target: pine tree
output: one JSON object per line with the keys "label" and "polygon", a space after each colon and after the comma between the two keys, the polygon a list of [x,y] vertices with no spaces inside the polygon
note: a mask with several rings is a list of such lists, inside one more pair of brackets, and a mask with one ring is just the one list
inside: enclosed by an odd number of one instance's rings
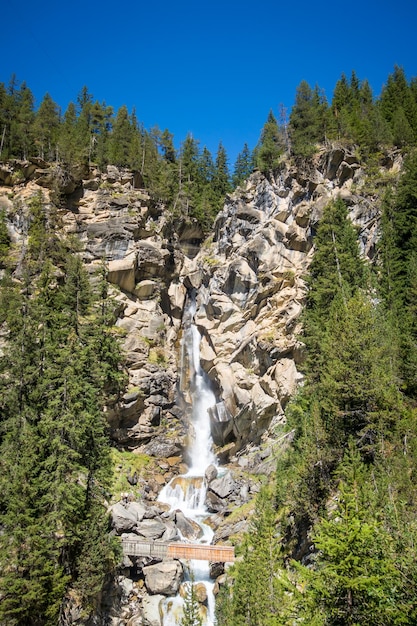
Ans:
{"label": "pine tree", "polygon": [[130,144],[132,139],[133,130],[131,125],[128,111],[126,106],[122,105],[118,110],[113,125],[112,132],[109,139],[108,152],[108,156],[109,162],[115,165],[128,167],[129,163]]}
{"label": "pine tree", "polygon": [[320,402],[323,418],[333,447],[343,446],[350,435],[358,437],[364,454],[375,456],[376,443],[395,427],[395,420],[399,419],[404,410],[398,388],[397,376],[395,342],[381,311],[360,291],[345,302],[338,299],[334,300],[328,314],[327,327],[320,344],[320,370],[312,391]]}
{"label": "pine tree", "polygon": [[331,104],[331,108],[334,132],[333,137],[339,139],[346,136],[348,125],[346,117],[346,110],[350,102],[350,90],[348,81],[346,75],[343,73],[341,77],[337,82],[335,87]]}
{"label": "pine tree", "polygon": [[75,127],[76,156],[79,162],[88,163],[91,155],[91,117],[93,102],[93,96],[89,92],[87,86],[83,86],[77,97],[77,115]]}
{"label": "pine tree", "polygon": [[32,128],[34,117],[34,97],[31,91],[24,82],[22,84],[19,92],[18,101],[17,116],[15,121],[16,129],[16,136],[15,140],[18,147],[17,154],[25,160],[32,154],[33,147]]}
{"label": "pine tree", "polygon": [[395,193],[386,195],[383,206],[382,225],[382,234],[380,247],[383,269],[381,276],[381,285],[382,293],[392,316],[397,326],[400,339],[401,349],[402,374],[404,378],[404,384],[408,394],[415,395],[417,388],[416,368],[417,362],[417,351],[416,347],[417,327],[415,322],[412,296],[415,285],[415,252],[417,240],[417,155],[411,155],[404,164],[404,170]]}
{"label": "pine tree", "polygon": [[305,338],[309,351],[309,357],[308,364],[314,372],[316,368],[314,364],[319,355],[321,337],[326,325],[331,303],[338,294],[345,302],[358,288],[365,285],[365,267],[360,257],[358,244],[355,230],[347,215],[347,207],[340,198],[326,206],[314,239],[315,253],[309,269],[307,280],[309,287],[307,298],[305,320]]}
{"label": "pine tree", "polygon": [[207,186],[211,184],[215,177],[215,165],[211,153],[206,146],[205,146],[198,160],[198,166],[199,178],[201,182],[201,188],[203,189]]}
{"label": "pine tree", "polygon": [[201,617],[200,612],[198,601],[196,595],[195,585],[193,576],[192,575],[190,581],[186,583],[186,595],[184,600],[183,609],[183,616],[180,622],[180,626],[202,626],[203,622]]}
{"label": "pine tree", "polygon": [[256,163],[260,170],[265,173],[273,170],[278,165],[280,157],[283,151],[284,147],[283,137],[274,114],[271,109],[262,130],[260,140],[256,150]]}
{"label": "pine tree", "polygon": [[316,144],[324,140],[326,132],[327,102],[324,96],[321,92],[317,85],[313,91],[306,81],[302,81],[297,88],[294,105],[290,115],[290,126],[291,148],[294,155],[309,156],[315,151]]}
{"label": "pine tree", "polygon": [[91,120],[90,125],[91,131],[89,160],[91,160],[101,167],[108,163],[108,144],[109,138],[112,128],[112,121],[113,109],[104,103],[100,103],[97,101],[92,104],[91,111]]}
{"label": "pine tree", "polygon": [[243,548],[243,562],[235,566],[233,587],[231,591],[231,607],[225,610],[226,600],[221,604],[217,612],[218,623],[228,626],[239,626],[244,623],[253,626],[277,626],[284,623],[279,616],[279,608],[281,604],[285,604],[285,587],[282,583],[281,573],[282,564],[279,557],[280,549],[280,539],[277,532],[276,519],[276,512],[272,495],[269,489],[265,487],[260,493],[257,499],[256,514],[254,518],[250,532],[246,538]]}
{"label": "pine tree", "polygon": [[144,154],[145,142],[145,137],[144,139],[145,131],[138,123],[136,116],[135,110],[133,110],[130,118],[132,129],[132,135],[130,145],[128,158],[129,162],[129,167],[134,171],[143,173],[144,162],[145,152]]}
{"label": "pine tree", "polygon": [[214,173],[212,183],[214,190],[219,199],[220,204],[224,200],[224,196],[230,191],[230,176],[228,167],[227,154],[224,146],[220,143],[217,150]]}
{"label": "pine tree", "polygon": [[242,150],[238,155],[234,167],[234,171],[232,179],[234,187],[236,187],[249,177],[253,171],[254,167],[254,161],[253,156],[250,151],[247,143],[245,143]]}
{"label": "pine tree", "polygon": [[[8,331],[8,342],[0,367],[0,406],[2,415],[0,453],[0,520],[2,531],[0,538],[1,569],[0,582],[0,621],[6,623],[24,623],[30,626],[56,624],[63,599],[69,585],[77,584],[87,611],[92,609],[105,576],[114,566],[116,550],[108,535],[107,517],[102,495],[108,488],[111,472],[107,426],[103,410],[104,398],[109,393],[117,394],[123,379],[120,369],[120,355],[110,331],[106,287],[99,281],[100,294],[95,306],[92,301],[90,285],[79,258],[68,256],[60,268],[64,280],[57,280],[56,266],[50,261],[51,235],[45,226],[49,220],[48,210],[38,198],[26,263],[42,258],[42,272],[37,276],[23,267],[21,284],[3,280],[0,296],[8,304],[0,306],[2,320]],[[94,563],[94,576],[89,569]]]}
{"label": "pine tree", "polygon": [[64,115],[63,121],[59,130],[58,145],[60,160],[66,164],[73,165],[78,157],[77,138],[77,121],[76,108],[74,103],[70,102]]}
{"label": "pine tree", "polygon": [[57,143],[60,124],[59,112],[58,107],[49,94],[46,93],[36,114],[33,129],[34,140],[38,150],[38,154],[41,159],[52,160],[56,157]]}
{"label": "pine tree", "polygon": [[165,160],[169,163],[176,163],[176,152],[173,141],[174,137],[172,133],[171,134],[167,128],[160,134],[160,144],[163,152],[163,156]]}
{"label": "pine tree", "polygon": [[393,73],[388,76],[388,80],[382,91],[380,98],[380,109],[385,119],[390,125],[393,135],[394,143],[399,146],[415,143],[417,136],[417,104],[413,96],[413,91],[408,83],[403,68],[396,66]]}

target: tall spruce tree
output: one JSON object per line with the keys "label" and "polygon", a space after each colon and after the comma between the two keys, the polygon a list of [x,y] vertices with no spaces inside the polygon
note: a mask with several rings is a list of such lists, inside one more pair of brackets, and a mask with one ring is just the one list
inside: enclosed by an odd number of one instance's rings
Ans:
{"label": "tall spruce tree", "polygon": [[395,144],[400,147],[407,144],[414,144],[417,137],[417,104],[413,96],[413,92],[407,81],[403,68],[396,66],[392,74],[389,75],[380,97],[380,109],[385,119],[390,125]]}
{"label": "tall spruce tree", "polygon": [[130,143],[132,139],[132,129],[128,111],[126,106],[122,105],[117,112],[113,125],[112,133],[109,139],[108,154],[109,162],[115,165],[128,167],[129,163],[129,157]]}
{"label": "tall spruce tree", "polygon": [[309,287],[307,298],[305,321],[305,338],[308,348],[308,364],[312,372],[317,369],[315,362],[319,365],[320,342],[325,329],[331,303],[338,294],[344,302],[353,294],[358,287],[364,286],[365,280],[365,267],[360,257],[358,244],[355,230],[348,217],[346,204],[340,199],[336,199],[326,207],[314,238],[315,253],[309,271],[307,279]]}
{"label": "tall spruce tree", "polygon": [[415,253],[417,241],[417,154],[411,154],[404,164],[404,170],[395,193],[388,193],[383,203],[382,228],[382,234],[380,246],[380,252],[382,261],[381,288],[383,296],[393,319],[397,326],[400,338],[402,371],[405,388],[408,394],[415,396],[417,392],[417,379],[416,375],[417,359],[417,325],[415,321],[414,297],[415,289]]}
{"label": "tall spruce tree", "polygon": [[326,132],[327,104],[325,97],[317,86],[313,90],[306,81],[302,81],[296,91],[295,102],[290,115],[289,126],[292,152],[296,155],[309,156],[314,153],[317,143],[324,140]]}
{"label": "tall spruce tree", "polygon": [[40,158],[49,161],[57,158],[57,146],[60,123],[59,111],[56,103],[52,99],[48,92],[44,97],[36,114],[33,128],[34,142],[37,147]]}
{"label": "tall spruce tree", "polygon": [[271,109],[270,111],[267,120],[262,128],[260,140],[255,152],[255,157],[257,166],[262,172],[266,173],[273,170],[279,163],[279,159],[284,149],[284,140],[277,121]]}
{"label": "tall spruce tree", "polygon": [[242,150],[238,155],[235,162],[233,174],[232,178],[233,184],[236,187],[249,177],[253,171],[254,167],[254,162],[253,155],[251,152],[247,143],[245,143]]}
{"label": "tall spruce tree", "polygon": [[212,182],[213,188],[221,203],[224,199],[224,197],[230,190],[230,177],[227,154],[225,148],[220,141],[216,155],[214,174]]}

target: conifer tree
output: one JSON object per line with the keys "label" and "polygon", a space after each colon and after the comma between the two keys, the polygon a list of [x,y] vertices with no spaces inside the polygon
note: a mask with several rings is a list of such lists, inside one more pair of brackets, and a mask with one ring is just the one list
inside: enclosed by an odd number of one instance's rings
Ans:
{"label": "conifer tree", "polygon": [[92,160],[100,166],[104,166],[108,161],[108,144],[112,126],[112,118],[113,112],[112,107],[107,106],[104,102],[101,104],[97,101],[92,104],[91,111],[90,133],[91,131],[89,160]]}
{"label": "conifer tree", "polygon": [[384,320],[382,313],[362,292],[359,291],[345,302],[338,298],[334,300],[329,310],[327,325],[320,344],[320,369],[317,380],[312,389],[321,404],[322,413],[329,435],[331,445],[335,448],[345,445],[347,439],[350,435],[358,437],[364,454],[375,456],[375,447],[380,438],[395,427],[395,421],[399,419],[403,411],[402,401],[398,390],[395,343],[389,327]]}
{"label": "conifer tree", "polygon": [[109,162],[115,165],[128,167],[129,163],[129,159],[130,143],[132,139],[132,128],[127,108],[125,105],[122,105],[117,112],[113,125],[112,133],[109,139],[108,154]]}
{"label": "conifer tree", "polygon": [[191,580],[186,583],[186,593],[183,606],[183,616],[180,622],[180,626],[202,626],[203,622],[201,617],[200,612],[198,601],[196,595],[196,591],[194,582],[194,578],[195,577],[191,576]]}
{"label": "conifer tree", "polygon": [[201,184],[202,189],[206,186],[211,184],[215,177],[215,164],[212,157],[211,153],[206,146],[205,146],[198,160],[198,165],[199,177]]}
{"label": "conifer tree", "polygon": [[[141,127],[138,132],[134,130],[133,139],[130,149],[130,167],[140,159],[140,165],[139,170],[143,176],[147,188],[157,196],[159,193],[159,184],[160,182],[159,175],[161,171],[160,166],[160,157],[158,149],[158,135],[159,129],[152,129],[148,131]],[[138,155],[131,151],[137,144],[137,140],[140,136],[140,150]]]}
{"label": "conifer tree", "polygon": [[90,159],[92,146],[91,141],[91,124],[92,116],[93,96],[89,92],[87,86],[83,86],[77,97],[77,114],[75,128],[76,156],[79,162],[88,163]]}
{"label": "conifer tree", "polygon": [[6,89],[3,85],[0,95],[0,101],[2,125],[1,133],[0,137],[2,158],[13,158],[25,159],[32,155],[32,131],[34,116],[34,97],[31,91],[24,82],[20,85],[15,75],[12,76]]}
{"label": "conifer tree", "polygon": [[60,160],[69,165],[71,165],[75,163],[76,158],[78,158],[77,138],[77,121],[76,108],[74,103],[70,102],[64,115],[63,121],[59,130],[58,147]]}
{"label": "conifer tree", "polygon": [[176,163],[176,153],[173,141],[174,137],[172,133],[171,134],[167,128],[160,134],[160,144],[163,152],[163,156],[165,160],[169,163]]}
{"label": "conifer tree", "polygon": [[250,151],[247,143],[245,143],[242,150],[238,155],[234,167],[234,171],[232,179],[234,187],[236,187],[246,180],[253,171],[254,167],[254,161],[253,156]]}
{"label": "conifer tree", "polygon": [[129,166],[135,171],[144,173],[145,157],[144,148],[145,150],[145,131],[139,124],[136,115],[135,110],[133,110],[130,118],[132,129],[132,135],[129,150],[128,161],[129,159]]}
{"label": "conifer tree", "polygon": [[276,512],[272,495],[269,489],[265,487],[260,493],[257,499],[256,514],[253,521],[250,534],[246,538],[242,563],[235,566],[233,587],[231,591],[232,599],[230,608],[228,608],[226,598],[221,602],[217,612],[218,623],[227,626],[237,626],[243,624],[247,624],[251,626],[276,626],[285,623],[279,619],[279,608],[281,604],[285,605],[285,587],[282,583],[281,574],[282,563],[279,557],[280,547],[280,540],[277,535]]}
{"label": "conifer tree", "polygon": [[413,91],[408,83],[403,68],[396,66],[392,74],[389,75],[387,82],[382,91],[380,98],[380,109],[385,119],[390,125],[395,145],[400,146],[415,143],[417,136],[417,104],[413,96]]}
{"label": "conifer tree", "polygon": [[407,159],[404,165],[404,170],[395,193],[387,193],[383,204],[382,227],[382,234],[380,247],[383,269],[381,276],[381,290],[392,316],[397,326],[400,338],[401,352],[402,372],[407,393],[414,395],[417,391],[417,379],[415,374],[417,362],[417,352],[416,347],[417,329],[414,316],[413,296],[415,285],[415,252],[417,240],[417,157],[414,153]]}
{"label": "conifer tree", "polygon": [[271,109],[264,125],[261,134],[260,140],[256,150],[256,163],[260,170],[265,173],[273,170],[278,165],[280,157],[284,148],[284,143],[282,135],[280,131],[278,123]]}
{"label": "conifer tree", "polygon": [[314,153],[316,143],[324,140],[326,129],[327,102],[317,85],[313,91],[306,81],[302,81],[297,88],[294,105],[290,115],[290,127],[291,147],[292,151],[295,155],[308,156]]}
{"label": "conifer tree", "polygon": [[49,160],[53,160],[56,156],[57,145],[60,122],[58,107],[47,92],[44,97],[36,114],[33,129],[34,140],[38,149],[38,153],[41,159]]}
{"label": "conifer tree", "polygon": [[230,190],[230,177],[227,159],[227,154],[225,148],[220,141],[216,156],[214,174],[212,184],[215,192],[221,202],[223,201],[224,197]]}
{"label": "conifer tree", "polygon": [[307,298],[305,322],[305,338],[309,351],[309,361],[313,372],[315,368],[314,363],[319,354],[321,337],[325,327],[331,304],[338,293],[342,300],[346,301],[358,287],[364,286],[365,280],[365,270],[363,262],[360,258],[359,248],[354,227],[348,218],[346,205],[340,198],[326,206],[314,239],[315,253],[309,271],[307,281],[310,287]]}

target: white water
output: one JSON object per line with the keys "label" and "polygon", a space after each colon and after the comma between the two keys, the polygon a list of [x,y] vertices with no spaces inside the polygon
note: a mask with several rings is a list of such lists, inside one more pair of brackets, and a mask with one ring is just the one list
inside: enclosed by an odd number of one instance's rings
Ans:
{"label": "white water", "polygon": [[[194,317],[196,308],[195,299],[191,299],[184,315],[184,333],[182,343],[182,371],[186,369],[183,365],[188,362],[190,375],[188,381],[181,380],[181,389],[189,388],[191,403],[191,424],[192,430],[188,449],[190,464],[187,474],[174,478],[160,493],[158,500],[169,504],[172,510],[180,509],[186,517],[197,522],[202,530],[202,536],[192,543],[211,544],[214,531],[203,521],[208,515],[204,504],[206,493],[205,469],[211,464],[215,464],[215,457],[212,451],[212,440],[210,430],[209,408],[214,406],[216,401],[207,377],[200,366],[200,347],[201,337],[194,322]],[[193,560],[188,562],[189,571],[186,579],[194,578],[194,584],[201,583],[205,584],[207,595],[207,613],[203,616],[203,626],[214,626],[214,604],[213,584],[209,574],[209,562]],[[174,626],[181,623],[183,600],[179,594],[174,598],[167,599],[163,611],[163,626]]]}

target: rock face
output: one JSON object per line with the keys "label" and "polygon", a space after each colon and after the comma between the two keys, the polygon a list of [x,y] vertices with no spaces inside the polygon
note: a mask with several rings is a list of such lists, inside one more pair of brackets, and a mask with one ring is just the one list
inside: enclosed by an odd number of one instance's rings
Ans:
{"label": "rock face", "polygon": [[[28,199],[40,189],[48,202],[50,188],[58,189],[65,199],[60,214],[65,231],[78,236],[82,244],[85,264],[93,276],[105,256],[108,280],[114,285],[115,318],[126,356],[129,380],[124,396],[106,409],[113,439],[121,446],[160,458],[180,457],[186,444],[187,424],[177,403],[178,364],[178,343],[187,291],[197,290],[196,321],[201,334],[201,360],[217,394],[218,402],[212,409],[212,431],[215,443],[220,447],[231,443],[230,452],[236,452],[250,442],[255,442],[282,420],[285,406],[302,378],[298,370],[304,350],[298,338],[300,329],[299,317],[306,294],[304,276],[313,255],[313,234],[324,208],[329,201],[339,196],[347,203],[352,219],[359,229],[359,240],[364,254],[373,257],[378,230],[378,205],[363,192],[364,174],[354,155],[339,147],[319,154],[313,162],[296,167],[286,162],[269,179],[256,171],[244,185],[228,198],[214,225],[214,235],[199,250],[195,244],[203,238],[197,224],[181,222],[173,224],[171,216],[142,189],[139,175],[110,166],[102,174],[94,169],[81,169],[67,172],[61,167],[38,162],[8,164],[1,169],[0,184],[11,185],[18,175],[25,182],[13,189],[14,199],[12,204],[8,187],[0,187],[0,202],[10,216],[9,231],[13,242],[24,246],[27,235],[27,215],[25,209]],[[394,170],[399,164],[387,159],[388,167]]]}
{"label": "rock face", "polygon": [[303,347],[299,340],[300,325],[299,318],[306,295],[304,276],[313,255],[313,234],[324,208],[331,200],[341,196],[349,206],[351,218],[360,229],[359,237],[363,253],[372,256],[375,245],[378,209],[360,192],[363,173],[356,158],[341,148],[319,155],[314,163],[297,169],[286,164],[269,179],[256,171],[245,185],[228,198],[215,223],[213,242],[203,247],[195,258],[184,263],[179,279],[198,289],[196,321],[202,337],[201,356],[203,366],[211,379],[219,401],[212,411],[212,431],[215,443],[220,446],[233,442],[231,453],[235,452],[250,442],[259,442],[264,434],[282,420],[286,404],[303,378],[298,370],[303,358]]}

